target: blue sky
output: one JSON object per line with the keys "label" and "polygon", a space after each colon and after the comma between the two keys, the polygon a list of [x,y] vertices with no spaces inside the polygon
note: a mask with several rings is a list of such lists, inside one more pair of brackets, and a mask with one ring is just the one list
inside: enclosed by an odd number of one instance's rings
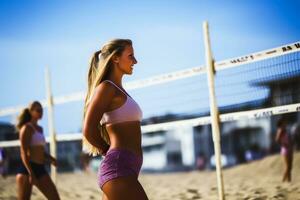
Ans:
{"label": "blue sky", "polygon": [[[105,41],[114,38],[131,38],[133,42],[138,63],[135,68],[132,76],[125,76],[124,81],[136,80],[159,74],[202,65],[204,64],[204,50],[202,30],[202,21],[207,20],[210,26],[211,40],[214,57],[217,61],[283,45],[294,42],[299,41],[300,29],[299,11],[300,1],[267,0],[221,1],[214,0],[208,1],[96,1],[75,1],[18,1],[1,0],[0,5],[0,92],[0,108],[27,103],[35,99],[45,99],[44,71],[46,66],[51,70],[53,94],[56,96],[85,90],[88,61],[92,53],[100,48]],[[75,131],[80,128],[82,102],[76,102],[68,104],[55,107],[56,125],[57,132]],[[138,92],[131,91],[132,96],[140,100],[146,114],[151,108],[151,100],[144,99],[142,90]],[[11,117],[1,117],[1,121],[11,121]],[[46,126],[46,114],[41,124]],[[172,99],[167,102],[172,105]]]}

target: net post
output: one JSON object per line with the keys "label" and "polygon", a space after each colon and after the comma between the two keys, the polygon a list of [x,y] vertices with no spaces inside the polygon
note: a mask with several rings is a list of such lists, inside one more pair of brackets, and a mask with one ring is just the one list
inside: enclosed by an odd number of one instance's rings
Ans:
{"label": "net post", "polygon": [[[56,134],[54,129],[54,125],[53,106],[53,99],[51,89],[50,72],[48,68],[47,67],[45,71],[46,89],[47,100],[48,114],[48,127],[50,138],[50,142],[49,140],[50,146],[50,153],[52,157],[56,158]],[[56,178],[57,174],[56,167],[53,165],[51,165],[51,176],[52,180],[56,185]]]}
{"label": "net post", "polygon": [[206,20],[203,24],[204,43],[205,47],[206,68],[207,72],[208,80],[209,91],[210,101],[211,125],[212,129],[214,146],[215,156],[216,169],[218,186],[219,200],[225,200],[224,189],[222,170],[221,161],[221,148],[220,143],[221,141],[220,136],[219,121],[220,123],[218,108],[217,108],[215,95],[214,80],[215,69],[214,68],[214,62],[212,58],[210,43],[209,34],[208,22]]}

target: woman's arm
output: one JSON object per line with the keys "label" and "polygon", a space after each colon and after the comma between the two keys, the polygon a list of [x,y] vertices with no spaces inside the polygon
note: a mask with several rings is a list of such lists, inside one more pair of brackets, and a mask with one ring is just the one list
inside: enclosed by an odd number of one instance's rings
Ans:
{"label": "woman's arm", "polygon": [[[45,160],[55,166],[57,166],[57,160],[49,154],[46,150],[45,148],[44,150],[44,154]],[[41,128],[41,133],[44,134],[43,127],[39,126],[40,130]]]}
{"label": "woman's arm", "polygon": [[20,149],[21,159],[24,165],[29,173],[30,176],[34,177],[34,175],[31,167],[29,163],[30,159],[29,151],[30,149],[30,143],[33,132],[32,128],[27,125],[25,125],[21,128],[20,133]]}
{"label": "woman's arm", "polygon": [[280,139],[282,134],[282,128],[278,128],[277,131],[275,141],[278,143],[280,143]]}
{"label": "woman's arm", "polygon": [[97,86],[96,88],[93,96],[91,100],[87,109],[83,125],[83,134],[87,141],[102,152],[104,153],[108,150],[109,146],[105,141],[101,138],[98,126],[103,115],[108,109],[115,94],[115,89],[110,83],[104,82]]}
{"label": "woman's arm", "polygon": [[57,166],[57,160],[55,158],[45,151],[44,154],[46,160],[52,164],[52,165]]}

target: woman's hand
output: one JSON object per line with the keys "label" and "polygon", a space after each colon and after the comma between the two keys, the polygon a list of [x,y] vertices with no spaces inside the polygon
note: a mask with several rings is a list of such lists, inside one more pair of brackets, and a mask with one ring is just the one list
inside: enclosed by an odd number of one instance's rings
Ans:
{"label": "woman's hand", "polygon": [[57,159],[56,159],[52,157],[50,159],[50,163],[56,167],[57,167]]}
{"label": "woman's hand", "polygon": [[111,146],[107,144],[104,148],[100,150],[102,156],[106,156],[106,154],[110,147]]}
{"label": "woman's hand", "polygon": [[56,158],[55,158],[49,154],[45,151],[44,154],[45,157],[47,162],[50,162],[50,164],[55,165],[53,166],[57,167],[57,162]]}
{"label": "woman's hand", "polygon": [[37,179],[33,173],[31,173],[29,177],[31,185],[32,184],[33,185],[37,185],[38,182]]}

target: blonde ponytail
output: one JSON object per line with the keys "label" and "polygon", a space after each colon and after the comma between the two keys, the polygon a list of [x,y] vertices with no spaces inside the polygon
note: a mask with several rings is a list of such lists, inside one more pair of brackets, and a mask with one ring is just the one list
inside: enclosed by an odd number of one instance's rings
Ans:
{"label": "blonde ponytail", "polygon": [[[83,115],[83,121],[85,118],[86,112],[90,101],[94,93],[95,88],[104,80],[106,79],[110,71],[113,66],[111,59],[114,55],[120,56],[126,47],[132,45],[131,40],[125,39],[116,39],[110,41],[104,45],[102,49],[94,53],[91,58],[88,73],[88,81],[87,79],[88,84],[87,93],[85,99]],[[100,154],[100,150],[89,143],[83,135],[83,150],[94,156]],[[99,126],[98,126],[101,138],[110,146],[110,141],[109,136],[105,127],[105,125],[101,125],[99,121]]]}

